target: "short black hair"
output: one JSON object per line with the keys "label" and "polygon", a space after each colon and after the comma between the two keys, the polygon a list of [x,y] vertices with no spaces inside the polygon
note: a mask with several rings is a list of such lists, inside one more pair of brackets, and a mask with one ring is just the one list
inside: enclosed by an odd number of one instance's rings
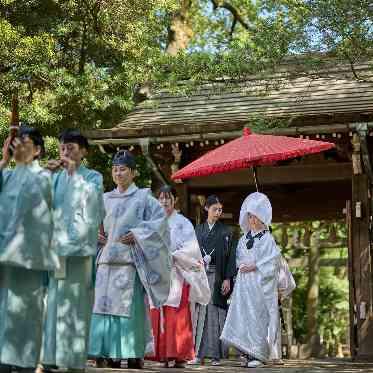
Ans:
{"label": "short black hair", "polygon": [[61,143],[65,143],[63,144],[69,143],[73,143],[78,144],[80,148],[84,148],[87,150],[89,149],[89,145],[88,141],[86,137],[82,135],[79,129],[67,129],[63,131],[62,131],[59,137],[60,144]]}
{"label": "short black hair", "polygon": [[35,157],[36,159],[41,158],[44,156],[45,152],[45,147],[44,140],[39,130],[33,127],[31,127],[27,125],[22,125],[19,129],[19,137],[22,138],[27,136],[31,139],[35,146],[40,146],[41,150],[39,156]]}

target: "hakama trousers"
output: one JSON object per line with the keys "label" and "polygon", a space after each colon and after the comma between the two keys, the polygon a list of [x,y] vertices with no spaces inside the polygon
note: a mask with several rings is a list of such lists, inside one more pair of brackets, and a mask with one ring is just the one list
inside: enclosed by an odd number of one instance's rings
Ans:
{"label": "hakama trousers", "polygon": [[189,300],[189,294],[190,286],[184,283],[179,307],[163,306],[162,309],[163,316],[159,309],[151,309],[151,316],[153,332],[155,343],[155,355],[151,360],[162,361],[174,360],[179,361],[185,361],[192,360],[195,354],[194,349],[193,332],[192,323]]}
{"label": "hakama trousers", "polygon": [[[214,305],[211,300],[208,306],[196,305],[195,317],[196,339],[196,350],[198,358],[202,359],[206,357],[218,360],[222,358],[226,358],[228,354],[228,348],[220,341],[220,336],[223,329],[227,313],[226,310]],[[209,271],[208,270],[207,275],[211,293],[213,293],[215,278],[215,272]]]}
{"label": "hakama trousers", "polygon": [[44,281],[46,272],[2,265],[0,267],[0,364],[12,365],[24,368],[32,368],[36,367],[39,360],[42,341],[43,321],[43,299],[45,292]]}
{"label": "hakama trousers", "polygon": [[86,364],[89,337],[90,323],[93,301],[92,257],[66,257],[66,275],[64,279],[58,279],[54,276],[51,276],[48,287],[47,308],[44,332],[42,358],[41,360],[43,364],[54,365],[65,368],[83,369]]}

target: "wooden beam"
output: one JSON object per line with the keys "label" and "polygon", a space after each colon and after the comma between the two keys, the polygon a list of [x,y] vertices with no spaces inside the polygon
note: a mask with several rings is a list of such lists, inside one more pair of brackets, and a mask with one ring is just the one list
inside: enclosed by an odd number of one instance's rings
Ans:
{"label": "wooden beam", "polygon": [[[280,166],[274,167],[262,167],[258,168],[258,179],[260,185],[285,184],[311,183],[336,181],[341,180],[351,180],[352,176],[352,167],[351,163],[334,163],[336,164],[312,165]],[[204,177],[198,177],[185,180],[189,187],[194,188],[207,188],[218,187],[220,188],[238,186],[254,186],[254,181],[251,169],[246,169],[222,174],[218,174]]]}
{"label": "wooden beam", "polygon": [[[233,119],[222,122],[218,120],[211,123],[168,125],[170,124],[147,126],[136,125],[125,127],[115,127],[111,129],[106,129],[85,131],[85,135],[88,137],[91,144],[123,144],[134,145],[139,144],[142,138],[149,138],[150,143],[185,142],[212,139],[223,139],[236,138],[242,135],[242,131],[245,126],[250,126],[250,121],[247,119],[238,121]],[[292,126],[281,128],[275,128],[259,131],[256,133],[290,136],[341,133],[346,133],[355,129],[358,123],[332,123],[330,124]],[[368,128],[373,128],[373,122],[367,122]]]}
{"label": "wooden beam", "polygon": [[[273,207],[273,222],[289,222],[319,220],[330,220],[335,221],[339,219],[344,219],[343,211],[346,205],[346,200],[351,199],[351,180],[333,181],[318,183],[287,185],[274,184],[262,186],[261,191],[268,195]],[[232,216],[230,223],[234,224],[238,224],[239,213],[242,203],[248,194],[255,191],[255,187],[251,186],[229,187],[221,188],[217,185],[210,188],[190,188],[190,193],[194,195],[202,195],[206,197],[210,194],[217,194],[223,203],[224,207],[224,212]]]}

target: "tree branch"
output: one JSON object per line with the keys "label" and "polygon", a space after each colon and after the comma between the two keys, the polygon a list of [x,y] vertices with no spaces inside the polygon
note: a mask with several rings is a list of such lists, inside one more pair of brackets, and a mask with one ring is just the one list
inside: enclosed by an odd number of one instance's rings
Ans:
{"label": "tree branch", "polygon": [[215,11],[219,8],[225,9],[229,11],[233,17],[233,21],[231,26],[230,35],[232,37],[236,26],[237,24],[238,23],[247,30],[249,31],[253,31],[252,27],[246,22],[241,14],[237,8],[228,2],[227,1],[211,0],[213,7],[214,11]]}
{"label": "tree branch", "polygon": [[82,33],[81,44],[80,52],[79,69],[79,74],[83,74],[86,62],[86,57],[87,53],[86,49],[87,35],[87,24],[85,19],[84,21]]}
{"label": "tree branch", "polygon": [[27,79],[27,83],[29,92],[28,101],[30,103],[32,103],[33,99],[33,89],[31,81],[31,79]]}

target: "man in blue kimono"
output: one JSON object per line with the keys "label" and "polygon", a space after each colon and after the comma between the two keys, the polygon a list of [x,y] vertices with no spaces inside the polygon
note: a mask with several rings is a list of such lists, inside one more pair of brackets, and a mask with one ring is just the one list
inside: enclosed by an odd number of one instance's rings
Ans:
{"label": "man in blue kimono", "polygon": [[69,369],[69,371],[84,370],[87,356],[87,347],[93,296],[92,270],[93,266],[93,259],[96,254],[99,225],[103,218],[103,182],[101,174],[82,165],[82,160],[86,156],[88,148],[87,139],[77,130],[65,130],[60,137],[60,161],[49,161],[48,168],[54,171],[53,180],[54,199],[53,203],[55,227],[53,238],[53,246],[60,258],[61,268],[51,275],[48,290],[47,307],[42,362],[46,366],[50,365]]}
{"label": "man in blue kimono", "polygon": [[[52,186],[49,173],[39,166],[38,159],[42,154],[44,149],[44,142],[42,137],[36,129],[28,127],[21,127],[17,138],[12,140],[8,138],[4,144],[0,164],[0,323],[0,373],[10,372],[12,366],[16,366],[19,372],[34,371],[39,359],[42,342],[44,297],[45,291],[44,281],[47,270],[55,270],[58,266],[58,257],[51,248],[51,242],[53,230],[52,217]],[[11,151],[17,167],[11,170],[5,170],[11,159]]]}

